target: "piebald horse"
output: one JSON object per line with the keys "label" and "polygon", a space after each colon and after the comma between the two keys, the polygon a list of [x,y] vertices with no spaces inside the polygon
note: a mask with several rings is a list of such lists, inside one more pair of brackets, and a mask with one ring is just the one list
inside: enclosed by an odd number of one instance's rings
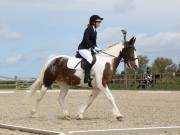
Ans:
{"label": "piebald horse", "polygon": [[[85,104],[80,108],[77,117],[77,119],[83,119],[84,117],[84,113],[92,103],[97,96],[102,91],[110,102],[113,108],[112,109],[113,114],[116,118],[117,120],[121,120],[123,116],[122,115],[119,110],[116,104],[113,96],[109,88],[108,87],[108,83],[111,82],[113,74],[116,70],[120,62],[123,60],[130,68],[137,69],[139,65],[138,64],[138,60],[137,58],[135,46],[134,46],[136,38],[134,37],[128,41],[124,42],[120,42],[110,46],[102,51],[96,54],[96,62],[93,66],[91,72],[91,76],[93,77],[92,84],[94,88],[89,98]],[[48,88],[51,87],[52,83],[56,81],[59,84],[60,90],[59,98],[58,98],[60,106],[66,119],[70,119],[70,116],[68,111],[64,102],[66,96],[68,92],[69,86],[74,85],[83,85],[84,83],[84,71],[81,67],[80,63],[78,69],[69,68],[68,66],[68,62],[72,59],[76,59],[77,58],[61,55],[52,58],[46,63],[41,72],[40,75],[30,88],[31,92],[31,97],[39,88],[40,90],[40,94],[36,101],[36,105],[32,111],[32,115],[36,115],[35,114],[38,108],[40,102],[43,98],[46,93]]]}

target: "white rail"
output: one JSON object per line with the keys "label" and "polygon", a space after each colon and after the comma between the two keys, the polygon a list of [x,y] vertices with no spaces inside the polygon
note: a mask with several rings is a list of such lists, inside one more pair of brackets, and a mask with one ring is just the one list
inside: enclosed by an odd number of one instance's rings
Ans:
{"label": "white rail", "polygon": [[24,132],[32,133],[36,134],[49,135],[64,135],[66,134],[54,131],[46,130],[31,128],[27,127],[17,126],[12,125],[2,124],[0,122],[0,128],[4,129],[15,130],[16,130]]}
{"label": "white rail", "polygon": [[92,130],[74,131],[70,131],[66,134],[62,132],[58,132],[54,131],[46,130],[32,128],[19,126],[4,124],[0,123],[0,128],[4,129],[15,130],[21,131],[24,132],[32,133],[36,134],[49,135],[114,135],[128,133],[156,133],[156,134],[160,132],[177,131],[179,132],[180,130],[180,126],[176,126],[162,127],[153,127],[135,128],[130,128],[114,129],[110,129],[96,130]]}
{"label": "white rail", "polygon": [[157,134],[157,133],[161,132],[172,131],[180,131],[180,126],[172,126],[168,127],[155,127],[139,128],[132,128],[116,129],[109,129],[99,130],[95,130],[79,131],[71,131],[70,130],[69,135],[115,135],[127,133],[153,133],[153,132]]}

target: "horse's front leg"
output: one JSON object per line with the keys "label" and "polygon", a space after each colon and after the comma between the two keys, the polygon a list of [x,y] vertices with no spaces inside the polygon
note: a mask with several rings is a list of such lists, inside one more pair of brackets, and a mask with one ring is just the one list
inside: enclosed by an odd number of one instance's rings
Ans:
{"label": "horse's front leg", "polygon": [[109,101],[112,105],[113,107],[113,111],[112,109],[114,116],[115,116],[117,120],[121,121],[123,117],[118,108],[115,102],[115,100],[112,94],[107,85],[105,86],[104,86],[100,83],[103,81],[99,82],[98,81],[98,86],[100,90],[102,90]]}
{"label": "horse's front leg", "polygon": [[83,105],[80,109],[78,113],[77,119],[80,120],[84,118],[84,113],[90,106],[94,100],[98,95],[100,92],[100,90],[98,89],[93,89],[91,94],[88,100],[85,105]]}

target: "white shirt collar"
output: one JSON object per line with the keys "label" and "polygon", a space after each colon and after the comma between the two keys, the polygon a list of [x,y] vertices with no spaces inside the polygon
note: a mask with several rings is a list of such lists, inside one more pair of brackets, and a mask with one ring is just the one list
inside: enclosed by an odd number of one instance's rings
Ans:
{"label": "white shirt collar", "polygon": [[95,26],[94,25],[93,28],[95,32],[96,30]]}

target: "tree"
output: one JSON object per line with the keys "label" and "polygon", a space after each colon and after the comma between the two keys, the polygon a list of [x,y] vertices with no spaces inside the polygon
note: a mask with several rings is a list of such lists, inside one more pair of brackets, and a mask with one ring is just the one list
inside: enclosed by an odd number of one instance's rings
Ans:
{"label": "tree", "polygon": [[155,73],[163,73],[172,72],[176,72],[177,68],[176,64],[173,63],[172,59],[160,57],[159,57],[155,59],[152,65],[152,66],[151,70]]}
{"label": "tree", "polygon": [[148,63],[149,61],[148,57],[143,55],[139,55],[138,57],[139,65],[138,73],[144,73],[147,67],[148,67]]}

